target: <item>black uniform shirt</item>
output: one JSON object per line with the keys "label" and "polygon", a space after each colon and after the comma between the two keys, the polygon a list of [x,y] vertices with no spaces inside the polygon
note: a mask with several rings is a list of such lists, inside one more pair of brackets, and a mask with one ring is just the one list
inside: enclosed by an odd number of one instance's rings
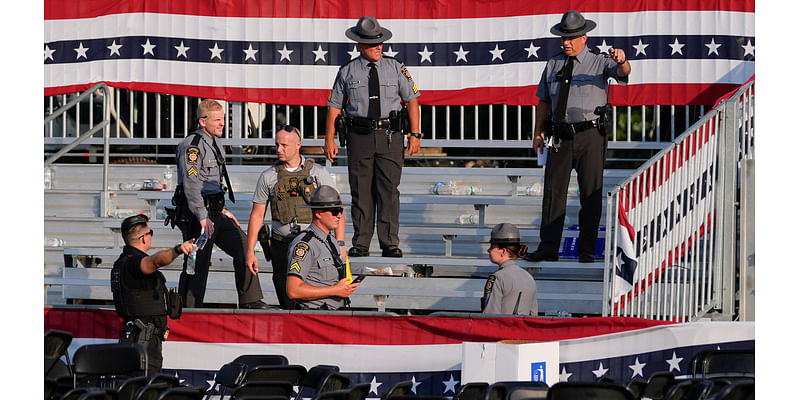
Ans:
{"label": "black uniform shirt", "polygon": [[[120,268],[120,278],[123,283],[123,288],[140,289],[146,290],[154,288],[159,282],[158,271],[151,274],[146,274],[141,271],[140,263],[143,258],[149,255],[134,247],[125,245],[123,249],[123,255],[129,255],[125,262]],[[161,315],[145,317],[139,317],[145,323],[153,322],[158,327],[163,328],[167,326],[167,315]]]}

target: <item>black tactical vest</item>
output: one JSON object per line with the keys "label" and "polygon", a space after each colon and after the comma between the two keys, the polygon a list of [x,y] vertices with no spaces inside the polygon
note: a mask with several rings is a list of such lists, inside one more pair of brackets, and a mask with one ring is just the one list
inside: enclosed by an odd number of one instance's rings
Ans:
{"label": "black tactical vest", "polygon": [[288,172],[282,162],[275,163],[275,168],[277,172],[278,178],[274,191],[276,195],[271,199],[272,221],[278,221],[284,225],[289,223],[296,217],[298,223],[308,224],[312,222],[312,213],[310,208],[300,207],[302,205],[306,205],[310,199],[311,195],[316,188],[315,181],[310,174],[315,161],[308,159],[305,162],[304,167],[294,172]]}
{"label": "black tactical vest", "polygon": [[164,315],[168,314],[166,279],[160,271],[156,271],[145,279],[152,281],[152,288],[144,290],[130,288],[123,278],[122,269],[128,259],[134,255],[124,252],[114,264],[111,271],[111,286],[114,303],[117,313],[122,319],[130,319],[148,316]]}

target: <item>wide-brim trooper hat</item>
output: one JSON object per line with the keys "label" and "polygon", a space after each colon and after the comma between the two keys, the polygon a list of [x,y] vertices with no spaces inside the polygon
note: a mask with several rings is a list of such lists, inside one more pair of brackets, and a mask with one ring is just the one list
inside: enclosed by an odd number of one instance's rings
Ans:
{"label": "wide-brim trooper hat", "polygon": [[501,223],[494,226],[491,232],[490,241],[481,243],[498,244],[521,244],[520,231],[514,224],[508,223]]}
{"label": "wide-brim trooper hat", "polygon": [[553,35],[564,37],[574,37],[581,36],[590,31],[596,27],[596,23],[591,20],[585,19],[581,13],[575,10],[570,10],[563,14],[561,22],[553,26],[550,31]]}
{"label": "wide-brim trooper hat", "polygon": [[339,192],[334,188],[327,185],[323,185],[318,188],[312,193],[310,201],[308,205],[304,205],[298,206],[303,208],[320,209],[335,208],[339,208],[343,207]]}
{"label": "wide-brim trooper hat", "polygon": [[376,18],[369,16],[363,16],[358,21],[356,25],[348,29],[345,33],[347,37],[359,43],[368,44],[377,44],[388,40],[392,37],[392,33],[388,29],[381,27]]}

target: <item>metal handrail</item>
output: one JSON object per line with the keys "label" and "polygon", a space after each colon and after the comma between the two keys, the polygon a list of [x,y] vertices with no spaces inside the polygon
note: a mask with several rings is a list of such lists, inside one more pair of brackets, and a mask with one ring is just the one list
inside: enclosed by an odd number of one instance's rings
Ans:
{"label": "metal handrail", "polygon": [[62,156],[88,139],[101,130],[103,131],[104,144],[103,159],[103,173],[102,192],[100,208],[100,215],[105,217],[108,213],[109,192],[108,187],[108,175],[110,144],[110,109],[109,104],[110,88],[104,83],[98,83],[74,98],[59,108],[51,114],[45,117],[44,122],[45,126],[54,119],[62,115],[98,90],[102,91],[103,105],[103,120],[98,124],[79,136],[73,141],[45,160],[44,165],[45,168],[51,165]]}

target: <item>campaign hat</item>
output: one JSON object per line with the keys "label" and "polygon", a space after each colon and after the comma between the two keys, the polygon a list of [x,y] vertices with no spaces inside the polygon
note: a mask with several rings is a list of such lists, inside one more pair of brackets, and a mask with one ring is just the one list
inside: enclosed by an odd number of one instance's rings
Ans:
{"label": "campaign hat", "polygon": [[369,16],[362,16],[354,26],[345,31],[347,37],[359,43],[368,44],[376,44],[384,42],[388,40],[392,37],[392,32],[381,26],[375,17]]}
{"label": "campaign hat", "polygon": [[596,27],[596,23],[591,20],[585,19],[581,13],[575,10],[571,10],[564,13],[560,22],[552,27],[550,31],[553,35],[564,37],[573,37],[582,36]]}

